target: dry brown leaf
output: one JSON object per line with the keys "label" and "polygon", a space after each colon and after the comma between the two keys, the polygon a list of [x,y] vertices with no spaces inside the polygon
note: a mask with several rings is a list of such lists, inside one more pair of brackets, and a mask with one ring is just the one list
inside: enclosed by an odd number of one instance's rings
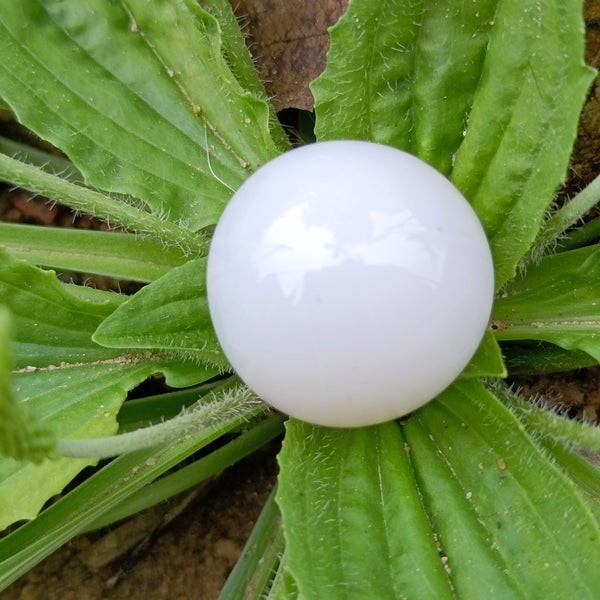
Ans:
{"label": "dry brown leaf", "polygon": [[600,19],[600,0],[584,0],[584,12],[586,19]]}
{"label": "dry brown leaf", "polygon": [[[571,193],[576,193],[592,181],[600,171],[600,79],[598,77],[590,90],[586,104],[583,110],[579,126],[578,137],[571,160],[568,186]],[[586,48],[585,57],[586,63],[596,68],[600,68],[600,0],[586,0],[584,4],[584,16],[586,20]],[[593,214],[598,214],[596,209]]]}
{"label": "dry brown leaf", "polygon": [[230,0],[240,23],[258,70],[276,111],[288,108],[298,108],[304,110],[312,110],[314,100],[307,85],[324,70],[329,41],[327,28],[335,23],[345,10],[348,0]]}

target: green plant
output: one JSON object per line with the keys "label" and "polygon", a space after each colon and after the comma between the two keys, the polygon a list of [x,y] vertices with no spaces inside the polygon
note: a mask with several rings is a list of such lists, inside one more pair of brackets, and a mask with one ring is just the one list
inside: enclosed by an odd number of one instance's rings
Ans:
{"label": "green plant", "polygon": [[[499,343],[509,366],[518,362],[521,370],[572,368],[600,363],[600,291],[595,223],[572,231],[558,247],[557,242],[598,200],[597,181],[546,219],[546,212],[566,170],[582,103],[594,73],[584,66],[580,0],[479,0],[468,3],[351,0],[346,14],[332,30],[327,69],[313,84],[317,139],[367,139],[411,151],[451,178],[474,207],[487,233],[494,258],[498,291],[491,328],[466,372],[438,398],[403,421],[356,429],[327,429],[287,420],[276,499],[284,522],[281,532],[274,497],[269,500],[248,548],[223,590],[222,598],[244,597],[244,589],[273,598],[596,598],[600,589],[599,473],[575,448],[600,449],[599,431],[521,401],[500,379],[506,374]],[[269,105],[226,1],[107,0],[0,0],[0,96],[24,125],[65,152],[69,162],[3,139],[0,179],[125,227],[129,233],[80,231],[1,224],[0,300],[6,308],[0,315],[0,451],[0,526],[32,518],[0,541],[0,589],[73,536],[131,515],[216,473],[282,432],[284,418],[272,414],[232,375],[215,341],[206,306],[203,269],[211,230],[231,194],[252,171],[289,147]],[[131,297],[61,283],[46,268],[95,273],[148,284]],[[158,372],[175,392],[125,402],[127,391]],[[87,465],[110,455],[113,459],[39,514],[43,504]],[[217,439],[218,449],[174,472],[168,470]]]}

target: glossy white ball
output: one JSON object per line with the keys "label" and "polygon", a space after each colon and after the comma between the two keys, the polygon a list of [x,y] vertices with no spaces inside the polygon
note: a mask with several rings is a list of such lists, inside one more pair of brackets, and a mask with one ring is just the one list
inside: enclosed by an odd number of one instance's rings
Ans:
{"label": "glossy white ball", "polygon": [[364,426],[397,418],[422,406],[446,388],[469,363],[485,332],[493,302],[494,282],[492,258],[483,228],[469,204],[449,181],[421,160],[391,147],[361,141],[333,141],[302,146],[277,157],[249,177],[236,192],[218,222],[209,253],[207,271],[207,291],[210,314],[222,349],[237,373],[254,392],[278,410],[310,423],[336,427]]}

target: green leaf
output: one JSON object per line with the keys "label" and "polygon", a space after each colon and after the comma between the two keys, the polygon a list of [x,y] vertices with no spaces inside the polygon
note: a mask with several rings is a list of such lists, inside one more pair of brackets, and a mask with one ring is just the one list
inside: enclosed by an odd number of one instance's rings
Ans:
{"label": "green leaf", "polygon": [[[84,438],[111,435],[117,431],[116,415],[128,391],[151,374],[154,369],[144,361],[139,362],[130,357],[130,365],[125,359],[121,365],[115,360],[103,364],[95,363],[67,368],[43,368],[36,370],[23,369],[13,375],[15,394],[20,403],[25,403],[31,415],[58,437]],[[65,485],[86,466],[94,464],[95,460],[79,460],[56,458],[34,465],[27,461],[2,458],[0,462],[0,503],[3,507],[0,517],[0,530],[17,521],[34,518],[47,500],[62,491]]]}
{"label": "green leaf", "polygon": [[448,176],[451,169],[453,155],[460,145],[475,90],[478,84],[498,0],[458,3],[452,0],[412,2],[350,0],[347,11],[330,31],[331,42],[325,72],[311,84],[311,89],[315,97],[316,133],[319,140],[336,138],[365,139],[398,147],[422,158]]}
{"label": "green leaf", "polygon": [[[215,16],[221,28],[222,38],[222,49],[232,73],[243,88],[258,98],[267,101],[268,97],[262,82],[254,65],[253,59],[246,44],[244,35],[241,30],[231,4],[228,0],[205,0],[204,5],[207,10]],[[270,114],[269,118],[270,130],[271,135],[281,151],[289,150],[290,142],[272,106],[269,105]]]}
{"label": "green leaf", "polygon": [[[14,318],[16,370],[13,374],[14,398],[25,404],[33,422],[37,421],[58,438],[85,438],[107,436],[115,433],[117,426],[116,415],[128,391],[155,372],[162,372],[177,379],[187,367],[164,355],[121,349],[104,348],[91,340],[92,335],[99,325],[121,302],[102,294],[102,302],[80,299],[72,294],[49,272],[45,272],[14,258],[0,247],[0,303],[10,308]],[[0,503],[4,508],[0,515],[0,529],[15,521],[34,517],[46,500],[60,491],[85,465],[92,464],[89,460],[47,460],[38,465],[6,458],[0,460]],[[195,381],[204,380],[214,375],[216,371],[193,365]]]}
{"label": "green leaf", "polygon": [[318,139],[356,138],[389,144],[416,154],[450,177],[476,209],[490,241],[496,267],[496,282],[498,287],[515,274],[517,264],[531,245],[555,191],[564,176],[575,135],[580,111],[594,72],[583,63],[583,28],[580,0],[556,3],[552,0],[483,0],[465,3],[431,0],[416,3],[408,2],[350,0],[347,12],[331,30],[331,43],[326,71],[313,83]]}
{"label": "green leaf", "polygon": [[[0,590],[4,589],[45,557],[77,535],[87,530],[111,511],[116,510],[164,473],[220,437],[248,420],[254,410],[249,410],[238,414],[218,426],[185,436],[176,443],[170,442],[157,447],[121,456],[87,478],[74,489],[42,512],[38,517],[0,540]],[[30,479],[28,483],[29,492],[34,491],[32,484],[36,479]],[[2,506],[8,506],[2,499]]]}
{"label": "green leaf", "polygon": [[53,272],[43,271],[33,267],[25,261],[16,259],[0,247],[0,302],[11,309],[15,324],[15,360],[17,368],[58,366],[62,363],[72,365],[111,360],[120,354],[92,342],[90,337],[102,320],[118,306],[119,301],[109,301],[105,295],[101,303],[80,300],[72,295],[59,283]]}
{"label": "green leaf", "polygon": [[0,153],[10,156],[18,160],[40,168],[52,174],[60,177],[73,183],[83,184],[83,178],[81,174],[74,166],[71,162],[66,159],[56,155],[11,139],[0,136]]}
{"label": "green leaf", "polygon": [[[240,460],[263,447],[274,438],[279,437],[283,432],[284,415],[275,414],[266,419],[251,424],[245,423],[243,433],[190,464],[185,465],[155,481],[147,487],[140,489],[85,528],[90,531],[104,527],[136,514],[187,490],[212,476],[216,476]],[[246,408],[246,421],[251,415]],[[276,524],[280,528],[280,521]]]}
{"label": "green leaf", "polygon": [[242,598],[246,600],[266,600],[265,591],[269,590],[273,577],[273,573],[279,565],[284,547],[284,538],[281,525],[281,517],[275,499],[274,489],[266,502],[238,561],[228,577],[226,582],[220,592],[218,600],[230,600],[234,598]]}
{"label": "green leaf", "polygon": [[461,375],[462,378],[479,377],[505,377],[507,373],[504,363],[501,350],[491,330],[487,329],[480,345],[477,351]]}
{"label": "green leaf", "polygon": [[217,21],[191,0],[178,2],[129,0],[121,2],[67,0],[59,3],[49,0],[0,1],[0,90],[22,123],[66,152],[90,185],[113,192],[123,193],[143,200],[156,213],[195,229],[214,223],[232,192],[250,171],[279,153],[269,133],[269,109],[265,101],[244,90],[236,81],[221,53],[221,35]]}
{"label": "green leaf", "polygon": [[279,566],[275,574],[274,579],[266,600],[295,600],[299,599],[297,586],[293,578],[290,574],[285,565],[285,553],[282,553]]}
{"label": "green leaf", "polygon": [[294,579],[290,574],[285,565],[285,552],[283,552],[280,558],[279,566],[275,574],[269,593],[265,598],[265,600],[299,600],[298,587]]}
{"label": "green leaf", "polygon": [[208,240],[205,233],[199,234],[163,219],[146,211],[142,207],[138,207],[82,186],[71,183],[40,168],[0,154],[0,181],[8,182],[51,199],[59,199],[64,204],[77,211],[83,211],[95,217],[103,219],[110,225],[119,225],[134,232],[148,235],[160,241],[165,245],[179,248],[188,255],[206,254],[208,247]]}
{"label": "green leaf", "polygon": [[541,436],[537,441],[538,445],[554,460],[556,465],[560,467],[578,487],[582,497],[597,520],[600,524],[600,479],[598,475],[597,459],[598,453],[587,453],[562,444],[554,440],[549,436]]}
{"label": "green leaf", "polygon": [[566,239],[561,237],[570,227],[583,219],[587,213],[597,205],[600,200],[600,177],[598,176],[580,192],[570,199],[545,222],[530,251],[530,262],[534,261],[545,252],[550,252],[555,248],[562,251],[580,247],[593,240],[597,240],[599,224],[596,218],[570,232]]}
{"label": "green leaf", "polygon": [[[548,409],[542,408],[517,396],[514,392],[504,385],[498,384],[495,388],[495,392],[512,411],[526,429],[533,435],[540,437],[547,437],[566,446],[575,446],[580,449],[585,449],[596,452],[600,452],[600,428],[595,425],[580,422],[557,414]],[[600,479],[595,483],[600,485]]]}
{"label": "green leaf", "polygon": [[[576,249],[593,243],[597,243],[600,239],[600,218],[596,217],[577,227],[568,231],[566,235],[557,240],[554,247],[555,251],[559,252]],[[600,184],[600,178],[598,178],[598,184]]]}
{"label": "green leaf", "polygon": [[600,558],[600,529],[579,489],[540,450],[509,409],[477,381],[463,379],[401,424],[388,423],[383,426],[351,430],[323,429],[290,420],[280,459],[281,471],[278,495],[286,541],[286,566],[296,581],[301,597],[310,600],[317,598],[485,598],[501,600],[539,598],[595,598],[600,587],[600,574],[595,566]]}
{"label": "green leaf", "polygon": [[129,296],[109,290],[105,290],[84,286],[78,285],[74,283],[69,283],[61,282],[63,289],[76,298],[82,300],[86,300],[98,304],[105,302],[117,306],[126,300]]}
{"label": "green leaf", "polygon": [[515,417],[497,398],[472,379],[458,383],[420,411],[404,427],[418,486],[442,553],[446,557],[451,581],[457,598],[562,598],[569,597],[594,599],[600,586],[600,574],[595,566],[600,558],[600,534],[598,524],[573,483],[540,450]]}
{"label": "green leaf", "polygon": [[145,287],[123,304],[108,318],[102,323],[94,335],[94,341],[107,347],[120,348],[136,348],[161,350],[228,370],[229,365],[221,351],[212,327],[206,296],[206,258],[192,260],[180,267],[173,269],[160,279]]}
{"label": "green leaf", "polygon": [[509,372],[513,375],[535,375],[571,371],[595,366],[599,363],[587,353],[582,351],[572,351],[561,348],[553,344],[530,340],[502,343],[502,353]]}
{"label": "green leaf", "polygon": [[357,598],[397,599],[405,597],[453,598],[432,534],[429,521],[423,511],[400,428],[396,423],[361,429],[329,429],[289,420],[283,447],[279,457],[280,471],[277,499],[281,510],[286,541],[286,567],[297,582],[300,596],[308,600],[319,598],[330,600]]}
{"label": "green leaf", "polygon": [[595,74],[583,61],[584,42],[581,0],[570,0],[562,2],[530,0],[506,0],[498,4],[479,84],[474,97],[464,140],[457,153],[451,179],[471,202],[481,220],[490,240],[496,267],[496,284],[498,288],[516,273],[516,267],[537,236],[541,222],[557,188],[564,179],[585,95]]}
{"label": "green leaf", "polygon": [[500,340],[539,340],[552,343],[568,350],[580,350],[587,353],[600,363],[600,248],[591,246],[545,257],[536,265],[531,266],[522,277],[513,281],[507,286],[505,296],[496,300],[493,310],[496,338]]}
{"label": "green leaf", "polygon": [[[250,406],[256,415],[266,410],[266,405],[245,386],[240,385],[227,394],[223,394],[218,400],[212,394],[205,403],[198,403],[190,410],[184,409],[176,416],[162,422],[115,435],[90,439],[57,439],[56,446],[59,453],[66,457],[77,458],[108,458],[150,447],[154,447],[166,442],[179,439],[198,430],[211,429],[229,420],[231,416],[247,413]],[[231,382],[235,381],[234,377],[227,379]]]}
{"label": "green leaf", "polygon": [[43,227],[10,223],[0,223],[0,244],[4,246],[17,258],[22,258],[35,265],[63,270],[96,274],[122,279],[148,282],[159,278],[173,268],[186,262],[186,257],[182,251],[174,247],[166,247],[160,241],[148,237],[101,231],[66,228]]}
{"label": "green leaf", "polygon": [[55,437],[51,431],[31,416],[23,403],[18,404],[15,400],[12,385],[11,372],[13,364],[12,349],[12,326],[9,311],[4,307],[0,306],[0,455],[8,456],[17,460],[28,460],[34,462],[38,462],[55,453]]}
{"label": "green leaf", "polygon": [[530,340],[501,343],[504,361],[511,376],[524,375],[539,375],[571,371],[597,366],[599,362],[587,353],[582,351],[570,351],[552,344]]}

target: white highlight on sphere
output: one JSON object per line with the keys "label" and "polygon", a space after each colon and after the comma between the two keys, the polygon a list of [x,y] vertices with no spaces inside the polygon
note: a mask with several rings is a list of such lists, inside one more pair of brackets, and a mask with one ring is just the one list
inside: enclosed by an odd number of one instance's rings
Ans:
{"label": "white highlight on sphere", "polygon": [[210,314],[222,349],[237,373],[254,392],[278,410],[310,423],[335,427],[364,426],[398,418],[422,406],[451,384],[473,357],[487,326],[494,294],[493,264],[486,236],[472,208],[448,180],[421,160],[391,147],[357,140],[314,143],[289,151],[266,164],[248,178],[236,192],[218,222],[211,245],[207,269],[207,291]]}

